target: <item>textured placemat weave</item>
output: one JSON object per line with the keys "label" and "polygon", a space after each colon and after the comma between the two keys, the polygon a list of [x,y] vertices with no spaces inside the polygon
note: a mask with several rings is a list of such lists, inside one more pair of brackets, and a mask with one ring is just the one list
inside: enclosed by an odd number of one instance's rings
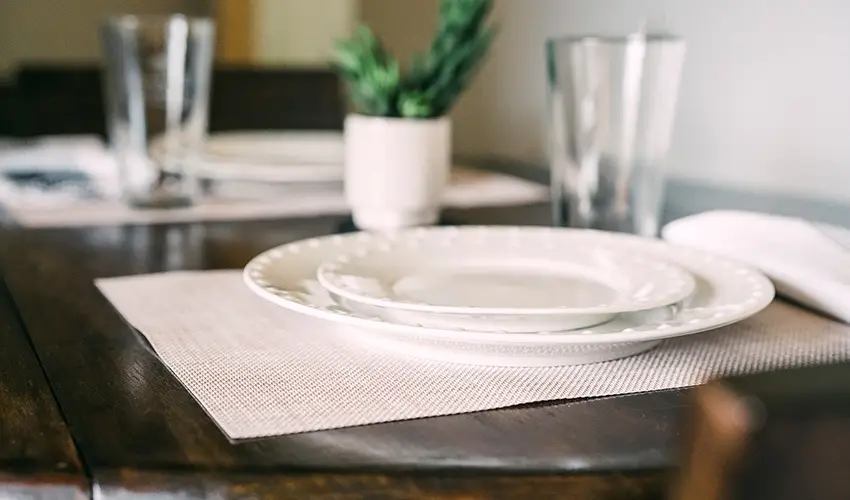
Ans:
{"label": "textured placemat weave", "polygon": [[242,283],[239,271],[183,272],[98,280],[97,285],[123,316],[147,338],[160,357],[232,440],[476,411],[539,401],[611,395],[691,386],[721,376],[850,359],[850,327],[818,316],[783,302],[776,302],[760,314],[742,323],[707,333],[667,341],[653,351],[627,359],[593,365],[553,368],[505,368],[470,366],[399,357],[353,342],[358,331],[288,312],[253,295]]}

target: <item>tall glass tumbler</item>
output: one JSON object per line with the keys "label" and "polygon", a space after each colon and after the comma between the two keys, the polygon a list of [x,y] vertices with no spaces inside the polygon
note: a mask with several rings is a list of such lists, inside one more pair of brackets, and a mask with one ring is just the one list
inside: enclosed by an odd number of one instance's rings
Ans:
{"label": "tall glass tumbler", "polygon": [[635,233],[644,236],[657,236],[664,197],[665,162],[671,138],[680,77],[685,51],[685,41],[671,36],[636,34],[622,37],[576,37],[550,40],[547,44],[547,58],[549,90],[549,153],[554,223],[558,225]]}
{"label": "tall glass tumbler", "polygon": [[101,41],[105,64],[105,95],[110,145],[119,162],[122,197],[132,206],[140,208],[171,208],[191,205],[200,193],[199,184],[192,172],[206,134],[214,37],[214,22],[208,19],[181,16],[135,16],[127,15],[108,19],[101,28]]}

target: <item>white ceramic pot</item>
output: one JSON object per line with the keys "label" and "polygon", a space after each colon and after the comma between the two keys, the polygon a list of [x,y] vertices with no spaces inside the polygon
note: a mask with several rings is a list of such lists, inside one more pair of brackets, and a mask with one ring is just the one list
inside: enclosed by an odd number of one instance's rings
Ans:
{"label": "white ceramic pot", "polygon": [[354,223],[362,230],[390,230],[412,226],[434,224],[438,220],[442,196],[449,178],[451,163],[451,120],[446,117],[422,120],[349,115],[345,122],[345,195],[352,212]]}

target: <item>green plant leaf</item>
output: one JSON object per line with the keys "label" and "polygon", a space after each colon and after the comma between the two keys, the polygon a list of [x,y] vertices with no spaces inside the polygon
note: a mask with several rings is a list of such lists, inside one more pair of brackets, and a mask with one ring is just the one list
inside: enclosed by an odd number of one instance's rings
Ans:
{"label": "green plant leaf", "polygon": [[484,24],[492,8],[492,0],[441,0],[436,30],[427,53],[414,53],[408,73],[402,74],[399,63],[386,50],[382,42],[367,25],[358,26],[350,39],[338,41],[331,63],[348,89],[350,98],[358,112],[379,116],[393,116],[409,118],[429,118],[447,114],[462,92],[468,87],[481,65],[490,47],[495,31]]}
{"label": "green plant leaf", "polygon": [[404,93],[399,96],[399,108],[401,117],[410,118],[416,118],[421,119],[433,116],[433,107],[429,96],[420,92],[412,92],[408,93]]}

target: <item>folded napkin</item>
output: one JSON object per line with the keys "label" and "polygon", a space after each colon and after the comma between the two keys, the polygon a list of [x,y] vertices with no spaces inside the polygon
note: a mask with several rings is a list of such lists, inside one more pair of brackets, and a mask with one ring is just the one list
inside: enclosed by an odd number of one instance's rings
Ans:
{"label": "folded napkin", "polygon": [[7,139],[0,141],[0,201],[7,206],[34,205],[39,206],[60,204],[75,200],[117,196],[119,186],[117,165],[101,138],[94,136],[81,135],[77,136],[50,136],[27,140]]}
{"label": "folded napkin", "polygon": [[738,211],[711,211],[673,221],[663,228],[662,237],[669,242],[714,252],[747,263],[763,272],[773,280],[778,294],[850,324],[850,230],[797,218]]}
{"label": "folded napkin", "polygon": [[145,336],[160,358],[226,434],[233,440],[493,409],[538,401],[605,396],[692,386],[722,376],[850,360],[850,327],[778,301],[751,319],[711,332],[671,339],[645,354],[609,362],[577,366],[517,368],[462,365],[403,356],[361,340],[362,332],[354,328],[288,311],[254,295],[242,281],[240,271],[171,272],[167,273],[97,280],[97,286],[126,320]]}
{"label": "folded napkin", "polygon": [[63,171],[68,169],[70,165],[79,165],[82,169],[89,168],[80,160],[90,159],[106,152],[106,148],[102,140],[96,136],[83,135],[71,136],[47,136],[31,139],[17,139],[5,138],[0,141],[0,171],[4,172],[13,171]]}

